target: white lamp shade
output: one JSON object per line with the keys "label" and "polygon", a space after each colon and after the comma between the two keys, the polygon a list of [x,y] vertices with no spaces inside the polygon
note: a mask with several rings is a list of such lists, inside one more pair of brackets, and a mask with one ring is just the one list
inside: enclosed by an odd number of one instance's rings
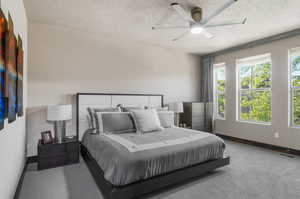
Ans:
{"label": "white lamp shade", "polygon": [[70,105],[49,105],[47,109],[47,120],[50,121],[58,121],[71,120],[72,118],[72,106]]}
{"label": "white lamp shade", "polygon": [[170,110],[174,111],[176,113],[183,113],[184,112],[183,109],[183,103],[181,102],[177,102],[170,104],[169,109],[170,107]]}

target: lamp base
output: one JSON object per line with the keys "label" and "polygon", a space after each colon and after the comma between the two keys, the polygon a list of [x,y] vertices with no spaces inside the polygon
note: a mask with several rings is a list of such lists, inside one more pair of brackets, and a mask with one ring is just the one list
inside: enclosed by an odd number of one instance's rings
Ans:
{"label": "lamp base", "polygon": [[54,138],[56,142],[61,143],[63,142],[65,137],[66,137],[66,128],[65,121],[58,121],[54,122]]}
{"label": "lamp base", "polygon": [[179,126],[180,120],[180,114],[179,113],[175,113],[175,125],[178,126]]}

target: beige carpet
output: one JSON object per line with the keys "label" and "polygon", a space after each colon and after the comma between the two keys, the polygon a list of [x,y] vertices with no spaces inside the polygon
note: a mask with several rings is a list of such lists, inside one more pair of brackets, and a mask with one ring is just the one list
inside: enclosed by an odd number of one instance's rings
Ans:
{"label": "beige carpet", "polygon": [[[284,156],[277,152],[229,141],[226,141],[227,147],[227,152],[231,157],[231,162],[230,166],[225,167],[195,180],[184,184],[157,192],[143,197],[149,199],[300,199],[300,157],[292,158]],[[25,176],[23,187],[20,195],[20,199],[101,199],[103,198],[92,178],[84,162],[81,159],[81,163],[73,165],[40,171],[36,171],[36,164],[31,164]]]}

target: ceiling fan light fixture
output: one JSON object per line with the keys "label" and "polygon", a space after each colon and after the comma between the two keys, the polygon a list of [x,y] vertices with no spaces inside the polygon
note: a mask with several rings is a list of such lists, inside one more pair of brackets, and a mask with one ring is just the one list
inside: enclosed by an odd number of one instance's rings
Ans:
{"label": "ceiling fan light fixture", "polygon": [[193,26],[192,26],[190,30],[191,33],[194,34],[200,34],[203,30],[203,28],[201,26],[197,25]]}
{"label": "ceiling fan light fixture", "polygon": [[[186,30],[183,34],[172,40],[176,41],[188,34],[190,33],[199,35],[200,34],[210,39],[214,37],[215,36],[208,31],[207,32],[207,28],[214,27],[218,27],[236,25],[243,24],[247,23],[245,18],[242,22],[236,22],[226,23],[226,22],[219,24],[209,24],[211,20],[227,9],[234,3],[238,1],[239,0],[226,0],[229,1],[224,4],[224,5],[217,9],[209,15],[204,18],[203,17],[203,11],[201,7],[194,7],[187,12],[179,3],[175,2],[170,4],[171,8],[172,7],[179,17],[186,21],[186,26],[178,26],[180,27],[172,26],[168,27],[168,26],[163,27],[159,27],[163,20],[170,16],[170,12],[166,13],[168,14],[162,18],[152,29],[154,30],[157,29],[182,29]],[[187,27],[187,23],[189,24]]]}

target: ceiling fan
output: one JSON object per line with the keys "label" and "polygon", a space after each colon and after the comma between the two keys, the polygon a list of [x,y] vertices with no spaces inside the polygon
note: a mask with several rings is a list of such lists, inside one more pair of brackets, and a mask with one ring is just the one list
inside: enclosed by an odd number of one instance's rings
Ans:
{"label": "ceiling fan", "polygon": [[203,15],[202,8],[198,7],[195,7],[191,9],[190,13],[188,13],[177,3],[172,3],[169,5],[173,8],[172,12],[174,11],[181,17],[189,23],[189,25],[187,26],[161,26],[162,22],[168,17],[170,16],[171,12],[168,12],[156,25],[152,27],[153,30],[166,29],[181,29],[186,31],[182,33],[182,34],[172,40],[172,41],[176,41],[182,38],[188,34],[190,33],[195,34],[202,34],[208,38],[213,38],[214,36],[206,30],[207,28],[216,27],[235,25],[245,24],[248,18],[244,18],[243,20],[235,22],[226,22],[218,24],[208,24],[211,20],[222,12],[233,4],[239,0],[228,0],[228,2],[226,3],[209,16],[203,19]]}

